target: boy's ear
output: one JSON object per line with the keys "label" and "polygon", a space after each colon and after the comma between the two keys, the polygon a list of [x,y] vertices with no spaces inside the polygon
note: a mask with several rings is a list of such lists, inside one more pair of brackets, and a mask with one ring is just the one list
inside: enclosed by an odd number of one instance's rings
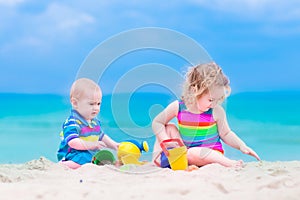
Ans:
{"label": "boy's ear", "polygon": [[73,108],[77,108],[77,103],[78,105],[77,100],[76,98],[72,98],[71,99],[70,98],[71,104]]}

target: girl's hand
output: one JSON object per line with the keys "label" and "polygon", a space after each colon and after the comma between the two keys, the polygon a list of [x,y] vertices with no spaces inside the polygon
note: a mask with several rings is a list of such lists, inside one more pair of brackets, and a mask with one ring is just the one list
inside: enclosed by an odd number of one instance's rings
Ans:
{"label": "girl's hand", "polygon": [[240,148],[240,149],[242,153],[247,154],[254,157],[258,160],[260,161],[261,160],[259,156],[258,156],[256,152],[249,147],[248,146],[244,146]]}

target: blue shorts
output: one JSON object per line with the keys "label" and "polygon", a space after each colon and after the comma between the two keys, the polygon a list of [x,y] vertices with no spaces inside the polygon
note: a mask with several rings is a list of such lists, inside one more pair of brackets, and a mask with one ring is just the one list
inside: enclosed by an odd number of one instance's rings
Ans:
{"label": "blue shorts", "polygon": [[96,152],[96,151],[78,150],[74,150],[70,152],[66,155],[64,160],[66,161],[70,160],[78,164],[82,165],[87,163],[91,163],[92,159],[92,158]]}

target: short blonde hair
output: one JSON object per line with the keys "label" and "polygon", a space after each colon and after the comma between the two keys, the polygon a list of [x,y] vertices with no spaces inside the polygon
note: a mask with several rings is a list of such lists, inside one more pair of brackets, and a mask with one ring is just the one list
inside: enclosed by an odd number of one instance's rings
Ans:
{"label": "short blonde hair", "polygon": [[81,78],[74,81],[74,82],[71,87],[70,94],[70,99],[75,98],[75,99],[79,99],[85,95],[87,90],[90,91],[90,90],[99,91],[101,92],[99,85],[92,80],[87,78]]}
{"label": "short blonde hair", "polygon": [[214,62],[210,62],[210,63],[201,64],[196,66],[190,67],[187,72],[185,76],[185,81],[183,84],[183,89],[182,98],[186,104],[191,104],[195,103],[196,97],[198,97],[208,92],[210,88],[217,86],[223,86],[229,90],[227,91],[230,91],[229,82],[229,80],[223,72],[221,68]]}

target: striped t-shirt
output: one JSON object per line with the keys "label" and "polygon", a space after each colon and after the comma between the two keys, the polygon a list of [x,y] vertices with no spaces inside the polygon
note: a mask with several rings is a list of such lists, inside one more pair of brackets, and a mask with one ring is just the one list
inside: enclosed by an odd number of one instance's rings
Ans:
{"label": "striped t-shirt", "polygon": [[213,117],[212,113],[212,109],[200,114],[195,114],[188,111],[187,110],[186,106],[183,101],[179,101],[179,111],[177,116],[179,129],[182,138],[184,143],[188,148],[193,147],[205,147],[216,150],[224,154],[224,152],[218,131],[216,122]]}
{"label": "striped t-shirt", "polygon": [[62,129],[63,127],[63,129],[60,134],[61,140],[60,146],[57,155],[58,160],[62,160],[66,157],[68,153],[76,151],[76,149],[72,149],[68,144],[72,139],[79,138],[85,141],[90,141],[92,142],[101,141],[104,135],[103,131],[102,131],[100,122],[99,120],[95,118],[91,120],[91,123],[88,123],[76,110],[72,110],[70,115],[64,123]]}

